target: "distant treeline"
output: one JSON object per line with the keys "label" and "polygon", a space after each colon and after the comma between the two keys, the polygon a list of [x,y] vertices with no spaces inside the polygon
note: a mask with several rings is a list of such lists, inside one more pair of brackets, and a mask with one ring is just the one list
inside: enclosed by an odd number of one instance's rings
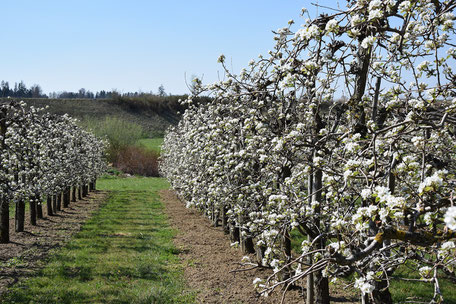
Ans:
{"label": "distant treeline", "polygon": [[2,80],[0,84],[0,97],[31,98],[69,99],[115,99],[121,97],[136,98],[143,99],[150,96],[161,97],[169,96],[165,91],[164,86],[160,85],[156,95],[151,91],[147,93],[143,92],[131,92],[121,93],[115,90],[107,91],[103,90],[95,92],[81,88],[76,92],[62,91],[49,93],[49,96],[43,93],[42,88],[37,84],[32,85],[29,89],[23,81],[13,83],[15,87],[11,88],[9,82]]}
{"label": "distant treeline", "polygon": [[[109,99],[116,98],[119,96],[131,97],[148,96],[152,95],[157,96],[167,96],[162,86],[160,86],[159,91],[158,95],[156,95],[152,91],[148,93],[142,92],[132,92],[120,93],[116,90],[108,91],[102,90],[94,93],[84,88],[79,89],[78,92],[70,92],[66,91],[54,92],[49,93],[49,98],[56,99]],[[160,88],[162,88],[162,91],[160,91]]]}
{"label": "distant treeline", "polygon": [[29,88],[27,88],[24,82],[15,83],[13,88],[10,88],[8,81],[4,81],[2,80],[0,84],[0,97],[7,97],[30,98],[47,98],[47,95],[43,94],[41,87],[37,84],[33,85]]}

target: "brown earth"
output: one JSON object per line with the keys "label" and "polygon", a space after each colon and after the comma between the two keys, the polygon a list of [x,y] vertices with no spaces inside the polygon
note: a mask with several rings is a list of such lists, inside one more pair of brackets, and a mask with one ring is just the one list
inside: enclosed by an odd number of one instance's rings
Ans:
{"label": "brown earth", "polygon": [[25,232],[14,232],[14,217],[10,221],[10,243],[6,244],[0,244],[0,296],[12,285],[21,280],[32,275],[36,271],[42,267],[44,262],[54,248],[60,247],[68,241],[76,232],[80,231],[82,225],[101,204],[106,201],[107,193],[100,191],[91,192],[88,196],[76,202],[71,202],[68,208],[65,208],[53,216],[48,216],[46,210],[46,206],[43,206],[43,213],[44,219],[37,219],[37,225],[33,226],[29,224],[29,219],[26,215]]}
{"label": "brown earth", "polygon": [[[175,244],[181,251],[180,255],[185,267],[184,274],[190,288],[197,291],[197,302],[202,303],[280,303],[284,291],[278,290],[267,297],[260,296],[253,288],[253,280],[258,277],[264,278],[271,274],[270,270],[257,268],[247,271],[236,271],[241,269],[240,264],[243,255],[239,249],[230,247],[230,240],[220,227],[214,227],[209,220],[193,209],[187,209],[172,190],[161,190],[160,194],[161,200],[165,204],[166,212],[170,220],[171,226],[179,231],[174,240]],[[355,296],[350,297],[342,286],[331,286],[332,303],[358,303]],[[305,289],[287,291],[284,303],[305,303]],[[306,286],[304,281],[301,286]]]}

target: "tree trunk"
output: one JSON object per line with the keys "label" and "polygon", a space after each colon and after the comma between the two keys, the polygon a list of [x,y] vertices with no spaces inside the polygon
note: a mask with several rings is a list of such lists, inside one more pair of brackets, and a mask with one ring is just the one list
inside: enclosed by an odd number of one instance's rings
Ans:
{"label": "tree trunk", "polygon": [[53,195],[52,203],[53,207],[53,214],[56,215],[57,213],[57,195]]}
{"label": "tree trunk", "polygon": [[36,205],[37,217],[39,219],[43,219],[43,211],[41,199],[40,197],[39,200],[38,200]]}
{"label": "tree trunk", "polygon": [[9,203],[7,203],[5,199],[1,199],[0,204],[1,202],[0,211],[1,211],[0,218],[1,216],[0,225],[0,243],[9,243],[10,239],[9,230]]}
{"label": "tree trunk", "polygon": [[240,238],[239,229],[235,224],[230,224],[230,239],[232,243],[236,242],[240,242]]}
{"label": "tree trunk", "polygon": [[77,188],[76,186],[72,186],[72,191],[71,200],[72,202],[76,202],[77,201],[76,192]]}
{"label": "tree trunk", "polygon": [[[286,232],[282,235],[282,249],[285,255],[286,263],[290,262],[291,258],[291,240],[290,235],[288,231],[284,231]],[[285,280],[291,277],[292,273],[291,274],[292,270],[290,267],[286,267],[280,275],[280,280]]]}
{"label": "tree trunk", "polygon": [[25,202],[22,200],[20,200],[20,201],[16,203],[15,218],[15,231],[18,232],[22,232],[24,231],[25,213]]}
{"label": "tree trunk", "polygon": [[65,188],[63,196],[63,207],[66,208],[69,206],[70,202],[70,188]]}
{"label": "tree trunk", "polygon": [[[241,249],[243,253],[255,253],[254,245],[253,240],[251,237],[243,236],[241,232],[240,237],[240,241]],[[245,219],[240,216],[239,217],[240,226],[242,227],[243,223],[244,223]]]}
{"label": "tree trunk", "polygon": [[[315,296],[314,289],[314,277],[313,273],[311,273],[307,275],[306,286],[306,303],[314,303]],[[312,256],[309,255],[307,259],[308,263],[310,264],[314,263],[313,262]]]}
{"label": "tree trunk", "polygon": [[[329,282],[327,278],[323,276],[321,271],[317,271],[314,275],[315,291],[315,303],[320,304],[330,304],[329,287]],[[313,194],[313,198],[314,202],[321,202],[322,196],[322,172],[320,168],[316,168],[314,173]],[[316,244],[318,249],[325,249],[325,239],[323,236]],[[320,207],[318,206],[315,211],[316,215],[320,213]],[[318,219],[315,224],[318,228],[321,225]]]}
{"label": "tree trunk", "polygon": [[255,253],[254,245],[253,240],[251,237],[244,237],[242,238],[241,247],[243,252],[246,253]]}
{"label": "tree trunk", "polygon": [[258,265],[263,265],[263,260],[266,249],[266,247],[264,246],[255,245],[255,249],[257,261]]}
{"label": "tree trunk", "polygon": [[78,191],[78,200],[82,200],[83,196],[82,198],[82,186],[79,186],[78,189],[77,193]]}
{"label": "tree trunk", "polygon": [[49,195],[48,194],[46,203],[47,207],[47,212],[48,216],[52,216],[53,215],[52,206],[52,197],[53,196]]}
{"label": "tree trunk", "polygon": [[34,226],[36,226],[37,222],[37,217],[36,202],[35,197],[31,197],[29,200],[30,212],[30,224]]}
{"label": "tree trunk", "polygon": [[57,197],[56,208],[57,211],[61,211],[62,203],[62,194],[63,193],[59,192],[56,197]]}
{"label": "tree trunk", "polygon": [[[307,304],[312,303],[314,303],[314,277],[313,273],[311,273],[307,275],[306,286],[306,302]],[[314,173],[310,172],[308,178],[308,192],[309,194],[313,192],[313,174]],[[307,260],[310,266],[313,262],[313,258],[312,255],[308,255]],[[309,195],[309,205],[311,205],[313,197]],[[310,243],[312,239],[311,235],[307,235],[307,239]]]}
{"label": "tree trunk", "polygon": [[315,286],[315,303],[320,304],[329,304],[330,302],[329,289],[329,283],[328,278],[324,277],[323,276],[321,271],[319,271],[314,274]]}
{"label": "tree trunk", "polygon": [[391,304],[393,303],[391,294],[388,288],[388,283],[386,279],[376,282],[375,290],[372,293],[373,299],[373,303],[376,304]]}
{"label": "tree trunk", "polygon": [[82,196],[85,197],[88,195],[88,187],[85,183],[82,187]]}
{"label": "tree trunk", "polygon": [[[9,204],[5,198],[0,195],[0,243],[9,243],[10,238],[9,237]],[[7,130],[6,123],[6,116],[7,112],[6,108],[2,108],[0,112],[0,133],[1,137],[0,146],[2,152],[5,148],[5,142],[6,128]],[[2,168],[3,170],[3,165]]]}
{"label": "tree trunk", "polygon": [[224,233],[225,234],[229,234],[228,216],[226,215],[227,209],[223,204],[222,207],[220,209],[222,226]]}

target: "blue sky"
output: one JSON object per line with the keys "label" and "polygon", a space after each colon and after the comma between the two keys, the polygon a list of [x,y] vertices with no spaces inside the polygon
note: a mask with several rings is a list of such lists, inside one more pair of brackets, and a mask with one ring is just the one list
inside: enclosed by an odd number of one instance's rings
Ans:
{"label": "blue sky", "polygon": [[189,80],[191,75],[204,76],[203,83],[213,83],[223,71],[217,61],[220,54],[224,54],[236,73],[252,59],[272,48],[274,44],[272,30],[286,26],[289,19],[294,19],[298,25],[302,23],[299,16],[302,7],[306,7],[313,13],[316,9],[310,4],[317,1],[283,0],[279,1],[239,0],[220,1],[212,0],[177,1],[105,0],[44,0],[40,1],[2,0],[1,5],[2,15],[0,22],[2,28],[0,54],[1,61],[0,80],[8,80],[10,85],[23,80],[29,88],[33,84],[40,84],[45,93],[53,91],[76,91],[82,87],[92,91],[117,89],[122,92],[133,91],[156,92],[159,85],[164,84],[166,92],[176,94],[188,93],[184,74]]}

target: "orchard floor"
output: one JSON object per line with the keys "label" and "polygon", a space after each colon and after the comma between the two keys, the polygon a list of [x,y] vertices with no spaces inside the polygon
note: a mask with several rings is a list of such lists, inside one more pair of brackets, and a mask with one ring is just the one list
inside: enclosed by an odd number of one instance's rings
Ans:
{"label": "orchard floor", "polygon": [[[179,231],[173,240],[180,252],[180,257],[184,266],[184,275],[189,287],[197,292],[197,302],[205,303],[280,303],[283,293],[279,290],[266,297],[261,297],[254,291],[252,282],[256,277],[266,278],[270,271],[258,268],[247,271],[236,271],[241,269],[239,265],[243,255],[239,249],[230,247],[230,240],[220,227],[214,227],[209,220],[193,209],[187,209],[171,190],[160,190],[161,200],[164,204],[171,226]],[[342,286],[331,286],[332,303],[358,303],[356,297],[348,296],[348,292],[344,291]],[[304,303],[305,290],[292,290],[286,293],[284,303]]]}
{"label": "orchard floor", "polygon": [[14,232],[14,216],[10,221],[10,243],[6,244],[0,244],[0,296],[6,291],[8,287],[31,275],[43,266],[43,262],[49,255],[52,250],[59,247],[68,241],[76,232],[80,231],[81,227],[94,211],[99,209],[99,207],[106,199],[107,193],[102,191],[92,192],[86,197],[76,202],[71,202],[68,208],[64,208],[55,215],[51,216],[47,214],[45,206],[43,206],[43,219],[37,219],[37,226],[32,226],[26,214],[25,232]]}
{"label": "orchard floor", "polygon": [[[247,271],[240,271],[239,263],[243,255],[239,249],[230,247],[229,237],[225,235],[220,227],[213,227],[209,220],[193,209],[187,209],[171,190],[167,190],[167,183],[162,179],[130,178],[104,180],[99,183],[104,191],[91,192],[84,200],[73,203],[55,216],[44,215],[44,219],[38,221],[37,227],[27,224],[23,233],[14,233],[14,221],[11,222],[11,244],[0,244],[0,303],[12,303],[1,300],[4,296],[8,299],[21,299],[14,303],[29,303],[29,298],[38,295],[47,303],[57,303],[53,299],[70,295],[65,303],[193,303],[196,296],[196,303],[280,303],[283,294],[280,289],[266,297],[261,297],[254,291],[252,282],[256,277],[266,278],[270,271],[259,268]],[[348,297],[342,286],[332,286],[332,303],[358,303],[356,297]],[[284,303],[304,303],[305,290],[291,290],[286,295]],[[158,300],[149,294],[142,301],[136,300],[146,285],[166,297]],[[123,299],[119,298],[109,289],[112,298],[104,298],[90,293],[115,287]],[[90,277],[83,278],[81,273],[66,272],[90,266]],[[110,266],[119,256],[127,260],[127,254],[132,255],[125,266],[119,261]],[[88,249],[91,255],[85,256],[72,250],[77,247],[84,247],[84,255]],[[65,270],[62,277],[55,279],[54,267]],[[136,206],[129,216],[121,209],[126,206]],[[147,276],[138,277],[136,271],[145,267]],[[98,229],[115,229],[105,223],[117,224],[115,233]],[[142,280],[136,291],[132,293],[134,282]],[[161,278],[157,284],[154,276],[150,277],[151,270]],[[59,285],[63,290],[61,295],[53,295]],[[91,267],[90,261],[99,255],[99,261]],[[108,267],[121,266],[118,273]],[[186,286],[181,286],[179,282],[181,275]],[[83,235],[77,234],[84,224]],[[109,242],[104,235],[113,235]],[[128,219],[133,223],[122,222],[121,219]],[[74,293],[70,288],[76,288],[79,293]],[[114,243],[117,238],[124,243]],[[79,294],[83,287],[85,295]],[[88,264],[81,265],[85,258]],[[61,257],[69,258],[60,262]],[[91,230],[99,231],[92,235]],[[142,223],[138,222],[142,214]],[[139,261],[141,265],[133,265]]]}

